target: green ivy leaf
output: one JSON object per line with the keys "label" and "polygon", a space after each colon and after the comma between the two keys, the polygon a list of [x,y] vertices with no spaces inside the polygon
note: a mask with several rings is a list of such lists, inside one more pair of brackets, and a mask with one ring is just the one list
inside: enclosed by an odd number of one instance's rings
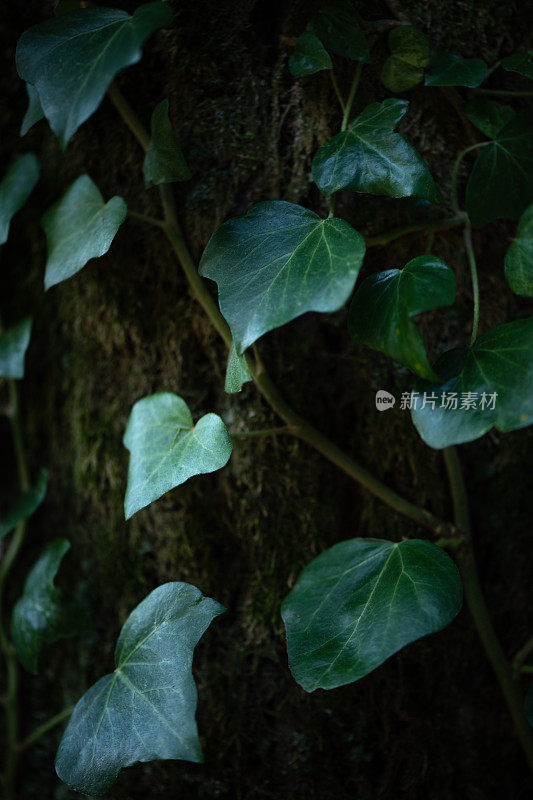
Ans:
{"label": "green ivy leaf", "polygon": [[403,25],[392,29],[388,38],[388,43],[391,54],[384,64],[381,75],[381,81],[388,89],[394,92],[405,91],[412,88],[422,81],[424,74],[424,69],[429,63],[430,48],[427,38],[421,30],[412,26]]}
{"label": "green ivy leaf", "polygon": [[137,762],[145,762],[157,759],[174,759],[202,762],[202,753],[195,720],[197,692],[191,669],[194,649],[214,618],[226,610],[219,603],[202,595],[193,585],[175,582],[160,586],[150,593],[129,616],[121,631],[115,651],[115,670],[101,679],[86,692],[77,704],[59,746],[55,764],[59,778],[75,790],[94,796],[103,795],[110,789],[121,769]]}
{"label": "green ivy leaf", "polygon": [[349,129],[336,135],[319,149],[314,158],[312,166],[313,178],[321,192],[328,196],[343,188],[354,191],[396,197],[417,196],[434,203],[440,202],[440,193],[425,163],[415,149],[400,134],[392,132],[408,111],[408,100],[388,99],[381,103],[373,103],[366,107],[351,124]]}
{"label": "green ivy leaf", "polygon": [[14,529],[19,522],[30,517],[38,508],[42,503],[46,495],[48,480],[48,471],[42,468],[39,472],[37,480],[34,486],[27,491],[21,494],[0,523],[0,540],[2,539]]}
{"label": "green ivy leaf", "polygon": [[90,259],[102,256],[107,253],[115,236],[127,213],[127,205],[121,197],[115,196],[106,204],[100,192],[88,175],[83,175],[75,181],[60,200],[46,212],[41,221],[47,237],[47,259],[45,275],[45,288],[47,289],[69,278],[81,270]]}
{"label": "green ivy leaf", "polygon": [[480,98],[470,101],[465,108],[465,113],[468,119],[483,133],[490,138],[496,138],[503,127],[515,117],[516,112],[512,107],[500,104],[496,102]]}
{"label": "green ivy leaf", "polygon": [[184,400],[172,393],[162,392],[141,399],[133,406],[124,437],[124,444],[130,452],[130,459],[127,489],[125,499],[125,513],[126,519],[170,490],[183,483],[192,476],[213,472],[225,466],[231,454],[232,446],[228,432],[222,420],[215,414],[209,413],[194,424],[190,411]]}
{"label": "green ivy leaf", "polygon": [[312,33],[306,32],[297,38],[294,54],[291,55],[289,61],[289,67],[291,74],[297,77],[308,76],[323,70],[332,69],[333,65],[330,56],[318,38]]}
{"label": "green ivy leaf", "polygon": [[486,77],[487,65],[483,60],[477,58],[469,59],[464,59],[456,55],[444,53],[435,53],[430,56],[429,68],[425,77],[425,86],[453,86],[476,87],[480,85]]}
{"label": "green ivy leaf", "polygon": [[169,117],[169,102],[167,98],[157,105],[152,115],[151,122],[151,139],[145,155],[143,170],[146,186],[156,185],[178,181],[185,181],[191,179],[191,174],[184,157],[177,137],[172,127]]}
{"label": "green ivy leaf", "polygon": [[532,297],[533,293],[533,205],[530,205],[521,217],[516,236],[506,254],[505,261],[505,276],[510,287],[517,295]]}
{"label": "green ivy leaf", "polygon": [[238,355],[233,340],[229,349],[225,379],[225,391],[230,394],[240,392],[244,383],[251,381],[252,377],[249,371],[244,355]]}
{"label": "green ivy leaf", "polygon": [[25,364],[25,356],[30,341],[32,325],[32,319],[28,316],[0,335],[0,377],[16,379],[20,379],[24,377]]}
{"label": "green ivy leaf", "polygon": [[63,591],[54,587],[54,579],[64,556],[70,548],[70,543],[65,539],[57,538],[46,548],[29,573],[24,586],[23,594],[14,606],[11,626],[13,643],[20,661],[27,670],[36,674],[40,652],[45,644],[50,644],[62,638],[78,635],[86,626],[86,616],[79,604],[66,596]]}
{"label": "green ivy leaf", "polygon": [[37,90],[30,84],[26,82],[26,89],[28,97],[28,107],[21,126],[20,135],[24,136],[32,126],[45,117],[42,108]]}
{"label": "green ivy leaf", "polygon": [[16,60],[19,76],[37,89],[44,114],[64,147],[81,124],[89,118],[99,105],[109,85],[120,70],[139,61],[142,55],[142,45],[149,35],[168,22],[173,14],[166,2],[154,2],[139,7],[132,16],[123,11],[110,8],[89,8],[71,12],[33,26],[22,35],[17,45]]}
{"label": "green ivy leaf", "polygon": [[359,61],[369,61],[369,47],[363,32],[360,27],[360,18],[349,3],[340,1],[330,3],[322,7],[312,18],[307,29],[320,40],[328,52]]}
{"label": "green ivy leaf", "polygon": [[530,51],[522,53],[518,53],[505,58],[501,62],[501,66],[508,71],[512,71],[529,78],[533,78],[533,51]]}
{"label": "green ivy leaf", "polygon": [[229,220],[214,232],[200,261],[200,274],[218,283],[220,309],[231,329],[236,349],[239,354],[266,332],[281,326],[308,311],[330,312],[338,310],[346,301],[351,293],[364,256],[365,248],[363,237],[344,221],[333,217],[324,220],[312,211],[286,201],[261,202],[251,208],[245,216]]}
{"label": "green ivy leaf", "polygon": [[40,168],[36,156],[32,153],[27,153],[16,160],[6,173],[0,185],[0,245],[7,241],[12,218],[22,207],[26,202],[39,178]]}
{"label": "green ivy leaf", "polygon": [[443,261],[435,257],[427,255],[410,260],[402,270],[394,269],[378,273],[365,279],[355,294],[350,309],[348,323],[349,332],[353,339],[385,354],[409,368],[422,377],[430,379],[435,376],[429,363],[425,346],[419,330],[412,318],[416,314],[454,303],[456,289],[454,273]]}
{"label": "green ivy leaf", "polygon": [[533,110],[530,109],[517,114],[499,131],[492,142],[484,146],[474,165],[467,184],[466,193],[466,207],[473,226],[482,226],[495,219],[504,218],[518,219],[526,208],[533,202]]}
{"label": "green ivy leaf", "polygon": [[[525,427],[533,422],[533,318],[524,319],[498,326],[482,334],[468,350],[447,352],[435,365],[435,372],[443,376],[442,385],[431,384],[417,387],[418,398],[414,393],[412,403],[416,398],[416,406],[411,408],[413,422],[423,440],[431,447],[438,449],[475,440],[495,426],[502,433]],[[475,406],[460,408],[463,403],[467,405],[469,400],[475,400]],[[427,399],[424,406],[423,391]]]}
{"label": "green ivy leaf", "polygon": [[304,569],[295,586],[282,605],[282,616],[286,627],[289,664],[293,676],[305,691],[311,692],[318,688],[331,689],[356,681],[366,675],[407,644],[443,628],[451,622],[462,606],[462,584],[456,565],[442,549],[424,540],[410,540],[397,543],[374,539],[355,538],[335,545],[316,558]]}

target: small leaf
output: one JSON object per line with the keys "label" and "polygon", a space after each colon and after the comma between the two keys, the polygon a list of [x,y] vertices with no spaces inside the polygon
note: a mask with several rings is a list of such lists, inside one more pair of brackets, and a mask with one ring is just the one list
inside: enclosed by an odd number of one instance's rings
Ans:
{"label": "small leaf", "polygon": [[30,341],[32,325],[32,318],[26,317],[14,326],[0,335],[0,377],[16,379],[24,378],[25,360],[26,351]]}
{"label": "small leaf", "polygon": [[322,70],[332,69],[332,63],[331,58],[319,39],[312,33],[306,32],[297,39],[294,53],[289,60],[289,67],[291,74],[297,77],[308,76],[316,73]]}
{"label": "small leaf", "polygon": [[451,351],[440,358],[433,369],[444,378],[442,385],[433,384],[417,387],[425,392],[426,402],[413,394],[416,405],[411,411],[414,424],[423,440],[431,447],[438,449],[475,440],[494,427],[503,432],[524,428],[533,421],[533,318],[524,319],[498,326],[482,334],[466,352]]}
{"label": "small leaf", "polygon": [[533,293],[533,205],[531,204],[521,217],[516,236],[506,254],[505,261],[505,276],[510,287],[517,295],[532,297]]}
{"label": "small leaf", "polygon": [[115,196],[106,205],[100,192],[88,175],[83,175],[75,181],[60,200],[46,212],[42,220],[47,239],[47,259],[45,275],[45,288],[48,289],[72,276],[81,270],[90,259],[101,256],[107,253],[115,236],[127,213],[127,206],[122,198]]}
{"label": "small leaf", "polygon": [[391,55],[384,64],[381,75],[382,83],[390,90],[396,92],[406,91],[420,83],[424,75],[424,69],[429,63],[429,43],[426,36],[420,29],[407,25],[402,25],[392,29],[388,38],[388,43]]}
{"label": "small leaf", "polygon": [[480,98],[470,101],[465,108],[465,113],[468,119],[482,132],[490,138],[496,138],[503,127],[515,117],[516,112],[512,107],[500,104],[496,102]]}
{"label": "small leaf", "polygon": [[64,556],[70,548],[70,543],[65,539],[57,538],[49,545],[37,561],[26,579],[22,596],[14,606],[12,617],[12,638],[19,660],[28,671],[36,674],[39,656],[43,646],[63,638],[79,634],[86,626],[86,617],[80,605],[66,597],[62,590],[57,589],[54,585],[54,579]]}
{"label": "small leaf", "polygon": [[231,441],[226,428],[220,417],[212,413],[205,415],[194,425],[190,411],[183,399],[171,393],[162,392],[141,399],[133,406],[124,437],[124,444],[130,452],[130,459],[127,489],[125,500],[125,515],[127,520],[136,512],[195,475],[213,472],[225,466],[231,454]]}
{"label": "small leaf", "polygon": [[21,494],[0,523],[0,540],[2,539],[14,529],[19,522],[30,517],[36,511],[43,501],[46,495],[48,480],[48,471],[41,468],[35,485],[25,492]]}
{"label": "small leaf", "polygon": [[38,179],[40,171],[38,160],[33,153],[27,153],[16,160],[6,173],[0,185],[0,245],[5,243],[8,238],[10,224],[13,217],[22,207],[26,202]]}
{"label": "small leaf", "polygon": [[120,70],[139,61],[142,55],[141,47],[146,39],[156,30],[167,23],[172,17],[171,8],[164,2],[153,2],[139,7],[132,16],[121,10],[109,8],[88,8],[64,14],[33,26],[22,35],[17,45],[16,58],[18,74],[37,89],[44,114],[64,147],[78,128],[98,107],[109,85]]}
{"label": "small leaf", "polygon": [[419,313],[453,303],[455,298],[455,277],[451,269],[440,259],[427,255],[412,259],[402,270],[392,269],[371,276],[364,281],[356,292],[350,308],[348,323],[349,331],[353,339],[385,354],[411,369],[422,377],[431,378],[435,376],[428,360],[426,349],[420,332],[412,317]]}
{"label": "small leaf", "polygon": [[32,126],[45,117],[44,116],[38,93],[34,87],[30,84],[26,82],[26,89],[28,96],[28,107],[22,122],[20,135],[24,136]]}
{"label": "small leaf", "polygon": [[225,383],[225,391],[230,394],[240,392],[244,383],[251,381],[252,377],[249,371],[244,355],[238,355],[233,340],[229,350],[226,372]]}
{"label": "small leaf", "polygon": [[508,71],[512,71],[529,78],[533,78],[533,51],[530,51],[522,53],[518,53],[505,58],[501,62],[501,66]]}
{"label": "small leaf", "polygon": [[456,55],[444,53],[433,53],[430,58],[429,69],[425,75],[425,86],[451,86],[478,87],[486,77],[487,69],[486,63],[480,59],[464,59]]}
{"label": "small leaf", "polygon": [[313,560],[304,570],[282,606],[282,616],[286,627],[289,664],[293,676],[305,691],[311,692],[318,688],[331,689],[356,681],[366,675],[407,644],[443,628],[451,622],[462,606],[462,584],[456,565],[440,547],[423,540],[410,540],[397,543],[374,539],[355,538],[335,545]]}
{"label": "small leaf", "polygon": [[193,585],[176,582],[163,584],[150,593],[129,616],[121,631],[115,651],[115,670],[101,679],[86,692],[77,704],[59,746],[55,764],[59,778],[76,791],[99,797],[110,789],[121,769],[137,762],[145,762],[157,759],[175,759],[202,762],[202,754],[195,718],[197,702],[197,691],[191,669],[194,649],[214,618],[225,611],[219,603],[204,596]]}
{"label": "small leaf", "polygon": [[169,102],[167,98],[159,103],[152,114],[151,123],[151,139],[146,154],[143,167],[146,186],[155,185],[177,181],[185,181],[191,179],[191,174],[184,157],[177,137],[172,127],[169,117]]}
{"label": "small leaf", "polygon": [[441,201],[440,193],[425,163],[415,149],[400,134],[392,132],[408,111],[408,101],[388,99],[381,103],[372,103],[352,122],[348,130],[340,133],[324,144],[315,155],[312,166],[313,178],[321,192],[328,196],[343,188],[354,191],[396,197],[417,196],[434,203]]}
{"label": "small leaf", "polygon": [[200,274],[218,283],[220,309],[230,327],[238,355],[266,332],[281,326],[309,311],[330,312],[338,310],[346,301],[351,293],[364,256],[365,248],[363,237],[344,221],[334,217],[324,220],[312,211],[288,202],[274,201],[259,203],[251,208],[245,216],[229,220],[214,232],[200,261]]}
{"label": "small leaf", "polygon": [[360,27],[360,19],[350,4],[341,0],[337,2],[332,2],[319,9],[312,18],[307,29],[320,40],[328,52],[355,60],[362,61],[369,61],[369,47],[363,32]]}

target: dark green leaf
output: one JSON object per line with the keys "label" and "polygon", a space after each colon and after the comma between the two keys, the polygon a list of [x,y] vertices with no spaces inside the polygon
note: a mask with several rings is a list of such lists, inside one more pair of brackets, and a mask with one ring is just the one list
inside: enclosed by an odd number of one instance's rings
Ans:
{"label": "dark green leaf", "polygon": [[289,66],[291,74],[298,77],[306,76],[314,74],[322,70],[332,69],[332,63],[331,58],[319,39],[312,33],[306,32],[297,39],[294,53],[289,60]]}
{"label": "dark green leaf", "polygon": [[142,54],[141,47],[148,36],[171,19],[171,8],[164,2],[154,2],[139,7],[132,17],[124,11],[110,8],[88,8],[68,13],[33,26],[22,35],[17,46],[16,59],[19,75],[37,89],[44,114],[64,147],[78,128],[98,107],[109,85],[118,71],[139,61]]}
{"label": "dark green leaf", "polygon": [[487,69],[486,63],[480,59],[464,59],[458,56],[445,53],[433,53],[430,58],[429,69],[425,75],[425,86],[453,86],[476,87],[480,85],[486,77]]}
{"label": "dark green leaf", "polygon": [[46,495],[48,479],[48,473],[46,469],[41,469],[36,482],[34,486],[27,491],[21,494],[0,523],[0,540],[8,534],[14,529],[19,522],[31,516],[42,503]]}
{"label": "dark green leaf", "polygon": [[77,179],[58,202],[47,211],[43,218],[42,223],[47,239],[47,259],[45,277],[45,288],[48,289],[72,276],[82,269],[89,260],[107,253],[115,236],[127,213],[127,206],[122,198],[115,196],[108,203],[104,203],[103,196],[87,174]]}
{"label": "dark green leaf", "polygon": [[195,475],[213,472],[223,467],[230,457],[232,448],[228,432],[220,417],[212,413],[207,414],[194,424],[190,411],[184,400],[172,393],[162,392],[141,399],[133,406],[124,437],[124,443],[130,454],[127,491],[125,498],[125,515],[127,520],[136,512]]}
{"label": "dark green leaf", "polygon": [[[456,359],[454,350],[440,358],[435,367],[435,372],[444,376],[442,385],[430,384],[418,387],[419,396],[413,395],[412,416],[414,424],[422,438],[430,446],[438,449],[477,439],[494,426],[500,431],[505,432],[525,427],[533,422],[533,317],[498,326],[482,334],[470,348]],[[447,368],[451,359],[458,360],[454,369]],[[423,391],[426,399],[425,407]]]}
{"label": "dark green leaf", "polygon": [[482,132],[490,138],[496,138],[503,127],[515,117],[515,111],[512,107],[500,104],[496,102],[481,98],[470,101],[465,108],[465,113],[468,119]]}
{"label": "dark green leaf", "polygon": [[439,547],[423,540],[411,540],[398,543],[373,539],[356,539],[337,544],[320,555],[305,568],[293,589],[283,603],[282,614],[286,629],[290,670],[297,681],[308,693],[318,688],[332,689],[362,678],[407,644],[443,628],[451,622],[462,606],[462,586],[458,571],[450,557]]}
{"label": "dark green leaf", "polygon": [[424,33],[415,27],[402,25],[392,29],[389,35],[388,42],[391,54],[383,66],[381,77],[383,84],[390,90],[396,92],[405,91],[420,83],[424,75],[424,68],[429,64],[429,43]]}
{"label": "dark green leaf", "polygon": [[503,59],[500,66],[509,71],[512,71],[529,78],[533,78],[533,51],[529,51],[527,52],[515,54]]}
{"label": "dark green leaf", "polygon": [[32,126],[45,117],[44,115],[37,90],[30,84],[26,82],[26,88],[28,96],[28,107],[22,122],[20,135],[24,136]]}
{"label": "dark green leaf", "polygon": [[19,379],[24,378],[25,354],[30,341],[32,325],[32,318],[26,317],[14,326],[0,335],[0,377]]}
{"label": "dark green leaf", "polygon": [[180,145],[169,118],[169,100],[163,100],[154,110],[151,120],[151,138],[144,161],[144,177],[146,186],[155,185],[177,181],[185,181],[190,179],[191,175],[182,152]]}
{"label": "dark green leaf", "polygon": [[105,794],[111,787],[121,769],[137,762],[145,762],[157,759],[174,759],[202,762],[202,753],[195,720],[197,692],[192,672],[193,653],[196,645],[214,618],[226,609],[189,584],[176,582],[162,585],[150,593],[129,616],[121,631],[115,651],[115,670],[101,679],[86,692],[76,706],[60,744],[55,763],[58,776],[75,790],[94,796]]}
{"label": "dark green leaf", "polygon": [[517,234],[506,254],[505,261],[505,276],[510,287],[517,295],[533,297],[533,204],[523,213],[518,227]]}
{"label": "dark green leaf", "polygon": [[355,60],[362,61],[369,61],[369,47],[363,32],[360,27],[360,19],[350,4],[341,0],[324,5],[312,18],[307,29],[320,40],[328,52]]}
{"label": "dark green leaf", "polygon": [[371,276],[364,281],[356,292],[350,308],[348,324],[350,334],[355,340],[384,353],[412,370],[422,377],[430,379],[434,374],[428,360],[425,346],[419,330],[412,318],[416,314],[453,303],[455,298],[455,277],[451,269],[440,259],[429,255],[418,257],[410,261],[402,270],[392,269]]}
{"label": "dark green leaf", "polygon": [[435,203],[440,201],[440,193],[425,163],[415,149],[399,133],[393,133],[394,129],[407,112],[409,103],[403,100],[388,99],[381,103],[371,103],[351,124],[349,129],[335,136],[320,148],[314,158],[312,168],[313,178],[321,190],[327,197],[344,187],[353,191],[396,197],[417,196]]}
{"label": "dark green leaf", "polygon": [[228,355],[225,382],[225,391],[228,393],[236,393],[241,391],[243,384],[252,380],[244,355],[238,355],[235,348],[235,344],[232,342]]}
{"label": "dark green leaf", "polygon": [[200,274],[218,283],[220,309],[231,329],[236,349],[239,354],[266,332],[281,326],[308,311],[330,312],[340,309],[351,293],[364,256],[365,248],[363,237],[344,221],[333,217],[324,220],[312,211],[288,202],[274,201],[260,203],[252,207],[245,216],[229,220],[215,231],[201,259]]}
{"label": "dark green leaf", "polygon": [[26,202],[38,179],[40,171],[38,160],[33,153],[27,153],[16,160],[6,173],[0,185],[0,245],[5,243],[8,238],[10,224],[13,217],[22,207]]}

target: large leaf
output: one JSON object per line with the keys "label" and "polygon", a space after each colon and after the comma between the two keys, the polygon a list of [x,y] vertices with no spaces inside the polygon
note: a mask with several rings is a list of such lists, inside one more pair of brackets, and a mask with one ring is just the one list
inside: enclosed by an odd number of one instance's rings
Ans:
{"label": "large leaf", "polygon": [[462,603],[462,586],[456,565],[442,549],[424,540],[412,540],[395,543],[381,540],[356,538],[337,544],[313,560],[302,572],[295,587],[283,602],[282,615],[286,629],[290,670],[297,681],[308,693],[318,688],[332,689],[362,678],[407,644],[424,636],[442,629],[457,615]]}
{"label": "large leaf", "polygon": [[24,136],[32,126],[45,117],[44,116],[38,93],[33,85],[26,83],[26,87],[28,98],[28,106],[21,126],[20,135]]}
{"label": "large leaf", "polygon": [[487,64],[479,58],[464,59],[456,55],[444,53],[433,53],[430,58],[429,68],[425,77],[425,86],[453,86],[476,87],[482,83],[487,73]]}
{"label": "large leaf", "polygon": [[369,61],[369,47],[363,32],[359,26],[360,20],[350,3],[341,1],[333,2],[320,8],[312,18],[307,29],[316,36],[330,53],[346,57],[354,60]]}
{"label": "large leaf", "polygon": [[453,271],[440,259],[430,255],[418,257],[410,261],[402,270],[394,269],[378,273],[365,279],[355,294],[349,313],[348,325],[350,334],[355,340],[386,354],[425,378],[433,378],[434,374],[428,360],[426,349],[420,332],[412,317],[418,313],[454,303],[456,286]]}
{"label": "large leaf", "polygon": [[405,91],[420,83],[424,75],[424,68],[428,65],[430,53],[429,43],[426,36],[420,29],[407,25],[402,25],[392,29],[388,38],[389,47],[391,54],[384,64],[381,75],[382,82],[390,90],[396,92]]}
{"label": "large leaf", "polygon": [[481,335],[467,351],[452,351],[441,358],[435,366],[436,373],[444,376],[441,385],[431,384],[419,387],[411,400],[412,419],[423,440],[430,446],[438,449],[477,439],[494,426],[500,431],[505,432],[525,427],[533,422],[533,317],[498,326]]}
{"label": "large leaf", "polygon": [[98,107],[109,85],[119,70],[139,61],[142,54],[141,47],[148,36],[171,19],[171,8],[164,2],[154,2],[139,7],[132,16],[121,10],[109,8],[88,8],[68,13],[33,26],[22,35],[18,43],[16,54],[17,69],[21,77],[36,88],[44,114],[64,147],[78,128]]}
{"label": "large leaf", "polygon": [[101,679],[86,692],[77,704],[61,741],[55,763],[58,776],[73,789],[94,796],[100,796],[109,790],[121,769],[137,762],[145,762],[157,759],[178,759],[201,762],[202,755],[195,719],[197,692],[192,672],[192,664],[194,648],[214,618],[226,609],[189,584],[175,582],[165,584],[152,591],[133,611],[122,628],[115,651],[115,670]]}
{"label": "large leaf", "polygon": [[45,213],[42,222],[47,238],[47,259],[45,277],[45,288],[47,289],[65,280],[80,271],[90,259],[104,255],[108,251],[115,236],[127,213],[126,203],[121,197],[115,196],[106,204],[100,192],[88,175],[83,175],[75,181],[60,200]]}
{"label": "large leaf", "polygon": [[289,60],[289,66],[291,74],[298,77],[307,76],[314,74],[322,70],[332,69],[332,61],[327,51],[319,39],[313,33],[306,32],[297,38],[294,55],[293,53]]}
{"label": "large leaf", "polygon": [[466,190],[466,206],[470,219],[475,226],[482,226],[495,219],[502,218],[518,219],[526,208],[533,202],[533,110],[527,110],[517,114],[496,134],[494,141],[485,146],[478,157],[469,178]]}
{"label": "large leaf", "polygon": [[482,98],[478,98],[469,102],[465,108],[465,113],[468,119],[481,131],[490,138],[495,138],[505,125],[515,117],[516,113],[513,108],[493,101]]}
{"label": "large leaf", "polygon": [[130,458],[127,489],[125,499],[125,515],[127,520],[136,512],[195,475],[213,472],[226,464],[231,454],[231,441],[226,428],[220,417],[212,413],[206,414],[195,425],[189,409],[183,399],[171,393],[162,392],[141,399],[133,406],[124,437],[124,444],[130,452]]}
{"label": "large leaf", "polygon": [[27,153],[16,160],[6,173],[0,185],[0,245],[5,243],[8,238],[10,224],[13,217],[22,207],[26,202],[38,179],[40,170],[38,161],[34,153]]}
{"label": "large leaf", "polygon": [[0,539],[2,539],[14,529],[19,522],[31,516],[42,503],[46,495],[48,480],[48,471],[41,468],[35,485],[25,492],[21,494],[9,510],[6,516],[0,522]]}
{"label": "large leaf", "polygon": [[24,378],[25,360],[26,351],[30,341],[32,325],[32,319],[27,317],[0,335],[0,377],[19,379]]}
{"label": "large leaf", "polygon": [[440,202],[440,193],[436,186],[427,166],[415,149],[399,133],[394,133],[394,129],[407,112],[409,103],[403,100],[388,99],[381,103],[372,103],[352,122],[348,130],[340,133],[324,144],[315,155],[312,166],[313,177],[321,192],[328,196],[343,188],[354,191],[396,197],[416,196],[432,202]]}
{"label": "large leaf", "polygon": [[184,157],[177,137],[172,127],[169,117],[169,102],[167,98],[157,105],[152,115],[151,122],[151,137],[145,157],[143,169],[146,186],[155,185],[177,181],[185,181],[190,178],[191,174]]}
{"label": "large leaf", "polygon": [[521,217],[516,236],[506,254],[505,261],[505,273],[507,281],[510,287],[517,295],[533,297],[533,205],[530,205]]}
{"label": "large leaf", "polygon": [[351,294],[365,251],[364,238],[344,221],[333,217],[324,220],[312,211],[288,202],[275,201],[258,203],[245,216],[229,220],[214,232],[201,259],[200,274],[218,283],[220,309],[231,329],[237,352],[241,353],[264,333],[280,326],[308,311],[330,312],[339,309]]}
{"label": "large leaf", "polygon": [[68,598],[63,591],[54,586],[54,581],[63,557],[70,548],[70,544],[65,538],[55,540],[47,547],[30,572],[25,582],[22,596],[14,606],[11,626],[13,643],[20,661],[27,670],[37,674],[38,660],[43,646],[65,637],[76,635],[86,626],[86,615],[78,603]]}
{"label": "large leaf", "polygon": [[245,355],[238,355],[236,351],[235,345],[232,340],[228,355],[225,380],[225,391],[230,394],[240,392],[244,383],[251,381],[252,377],[248,368]]}
{"label": "large leaf", "polygon": [[518,53],[505,58],[501,62],[501,66],[508,71],[512,71],[529,78],[533,78],[533,51],[530,51],[522,53]]}

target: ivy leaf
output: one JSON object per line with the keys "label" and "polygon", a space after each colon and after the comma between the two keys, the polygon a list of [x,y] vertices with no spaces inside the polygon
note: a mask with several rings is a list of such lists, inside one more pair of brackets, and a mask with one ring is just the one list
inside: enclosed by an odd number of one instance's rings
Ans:
{"label": "ivy leaf", "polygon": [[0,335],[0,377],[16,379],[24,378],[25,360],[26,351],[30,341],[32,325],[32,318],[26,317],[14,326]]}
{"label": "ivy leaf", "polygon": [[28,518],[36,511],[43,501],[46,495],[48,480],[48,471],[42,468],[39,472],[37,480],[34,486],[27,491],[21,494],[0,523],[0,540],[10,533],[16,526],[21,521]]}
{"label": "ivy leaf", "polygon": [[412,318],[416,314],[454,303],[456,289],[454,273],[443,261],[435,257],[427,255],[410,260],[402,270],[394,269],[378,273],[365,279],[355,294],[350,309],[348,323],[349,332],[353,339],[385,354],[411,369],[422,377],[430,379],[435,376],[429,363],[425,346],[419,330]]}
{"label": "ivy leaf", "polygon": [[533,318],[524,319],[498,326],[482,334],[468,350],[447,352],[435,365],[435,372],[443,376],[442,385],[432,384],[418,387],[425,395],[426,401],[413,392],[411,411],[413,422],[423,440],[431,447],[438,449],[475,440],[495,426],[502,433],[525,427],[533,422]]}
{"label": "ivy leaf", "polygon": [[340,1],[332,2],[319,9],[312,18],[308,26],[308,31],[315,35],[322,43],[328,52],[355,60],[362,61],[369,61],[369,47],[363,32],[360,27],[360,18],[349,3]]}
{"label": "ivy leaf", "polygon": [[480,85],[486,77],[487,65],[483,60],[477,58],[469,59],[464,59],[456,55],[444,53],[435,53],[430,56],[429,68],[425,77],[425,86],[453,86],[476,87]]}
{"label": "ivy leaf", "polygon": [[228,432],[222,420],[215,414],[209,413],[194,424],[190,411],[184,400],[172,393],[162,392],[141,399],[133,406],[124,437],[124,444],[130,452],[130,459],[127,489],[125,499],[125,515],[127,520],[136,512],[195,475],[213,472],[225,466],[231,454],[232,446]]}
{"label": "ivy leaf", "polygon": [[251,381],[252,377],[249,371],[244,355],[238,355],[233,340],[229,350],[228,356],[225,381],[225,391],[230,394],[240,392],[244,383]]}
{"label": "ivy leaf", "polygon": [[410,540],[397,543],[374,539],[355,538],[335,545],[316,558],[304,569],[295,586],[282,605],[282,616],[286,627],[289,664],[293,676],[305,691],[311,692],[318,688],[331,689],[356,681],[366,675],[407,644],[443,628],[451,622],[462,606],[462,584],[456,565],[440,547],[423,540]]}
{"label": "ivy leaf", "polygon": [[333,65],[330,56],[318,38],[310,32],[306,32],[297,39],[294,54],[292,54],[289,60],[289,67],[291,74],[297,77],[308,76],[316,73],[322,70],[332,69]]}
{"label": "ivy leaf", "polygon": [[503,127],[515,117],[516,112],[512,107],[500,104],[496,102],[480,98],[470,101],[465,108],[465,113],[468,119],[482,132],[490,138],[496,138]]}
{"label": "ivy leaf", "polygon": [[396,92],[406,91],[421,82],[424,76],[424,69],[429,63],[430,48],[427,38],[421,30],[412,26],[404,25],[392,29],[388,38],[388,43],[391,54],[384,64],[381,75],[381,82],[390,90]]}
{"label": "ivy leaf", "polygon": [[86,626],[86,616],[79,604],[67,597],[62,590],[55,588],[54,581],[62,559],[70,548],[70,543],[65,539],[57,538],[44,551],[28,575],[21,598],[15,604],[12,615],[12,638],[19,660],[28,671],[36,674],[39,656],[43,646],[63,638],[78,635]]}
{"label": "ivy leaf", "polygon": [[533,205],[530,205],[521,217],[516,236],[506,254],[505,261],[505,273],[507,281],[510,287],[517,295],[533,297]]}
{"label": "ivy leaf", "polygon": [[40,171],[38,160],[33,153],[27,153],[16,160],[6,173],[0,185],[0,245],[5,243],[8,238],[10,224],[13,217],[22,207],[26,202],[38,179]]}
{"label": "ivy leaf", "polygon": [[151,138],[145,156],[143,169],[146,187],[177,181],[185,181],[191,179],[191,174],[184,157],[177,137],[172,127],[169,117],[169,102],[167,98],[159,103],[152,114],[151,123]]}
{"label": "ivy leaf", "polygon": [[336,135],[318,150],[313,160],[312,169],[313,178],[321,192],[328,196],[343,188],[354,191],[396,197],[417,196],[434,203],[440,202],[440,193],[425,163],[415,149],[400,134],[392,132],[408,111],[408,100],[388,99],[381,103],[373,103],[366,107],[351,124],[349,129]]}
{"label": "ivy leaf", "polygon": [[466,193],[466,207],[473,226],[482,226],[495,219],[504,218],[518,219],[526,208],[533,202],[533,110],[530,109],[517,114],[495,135],[494,141],[484,146],[474,165],[467,184]]}
{"label": "ivy leaf", "polygon": [[522,53],[518,53],[505,58],[501,62],[501,66],[508,71],[512,71],[529,78],[533,78],[533,51],[530,51]]}
{"label": "ivy leaf", "polygon": [[81,270],[90,259],[101,256],[107,253],[115,236],[127,213],[127,205],[121,197],[115,196],[106,204],[100,192],[88,175],[83,175],[75,181],[60,200],[46,212],[41,221],[47,237],[47,259],[45,275],[45,288],[48,289],[72,276]]}
{"label": "ivy leaf", "polygon": [[244,350],[266,332],[281,326],[308,311],[330,312],[338,310],[346,301],[351,293],[364,256],[365,248],[363,237],[344,221],[333,217],[324,220],[312,211],[288,202],[274,201],[255,204],[245,216],[229,220],[216,230],[209,242],[200,262],[200,274],[218,283],[220,309],[230,327],[238,354],[243,354]]}
{"label": "ivy leaf", "polygon": [[150,34],[168,22],[173,14],[166,2],[154,2],[139,7],[132,16],[123,11],[110,8],[89,8],[71,12],[45,21],[28,29],[19,40],[16,53],[18,75],[37,89],[44,114],[64,147],[81,124],[89,118],[99,105],[109,85],[120,70],[139,61],[142,55],[141,47]]}
{"label": "ivy leaf", "polygon": [[202,762],[202,753],[195,720],[197,692],[191,669],[194,649],[214,618],[226,610],[219,603],[202,595],[200,591],[190,584],[174,582],[163,584],[150,593],[132,612],[123,627],[115,650],[115,670],[101,679],[86,692],[77,704],[59,746],[55,764],[59,778],[75,790],[94,796],[101,796],[110,789],[121,769],[137,762],[145,762],[157,759],[175,759]]}
{"label": "ivy leaf", "polygon": [[26,89],[28,97],[28,107],[22,122],[20,135],[24,136],[32,126],[45,117],[42,108],[37,90],[30,84],[26,82]]}

